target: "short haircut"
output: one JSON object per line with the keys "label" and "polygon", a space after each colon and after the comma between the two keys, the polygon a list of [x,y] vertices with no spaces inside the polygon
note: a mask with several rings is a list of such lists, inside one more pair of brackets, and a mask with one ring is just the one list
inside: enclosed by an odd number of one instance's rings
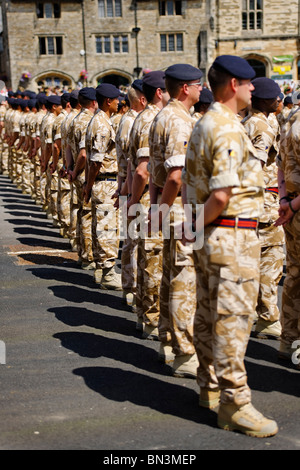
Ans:
{"label": "short haircut", "polygon": [[77,106],[79,101],[78,98],[76,98],[72,96],[70,98],[70,104],[73,109],[77,107],[75,106]]}
{"label": "short haircut", "polygon": [[142,95],[142,93],[138,90],[131,86],[130,86],[127,92],[127,96],[130,104],[131,106],[135,103],[137,103]]}
{"label": "short haircut", "polygon": [[180,90],[185,83],[189,83],[186,81],[176,79],[166,76],[165,79],[166,88],[171,98],[176,98],[178,95],[180,91]]}
{"label": "short haircut", "polygon": [[91,104],[92,100],[90,100],[79,94],[78,99],[79,104],[84,108],[85,108]]}
{"label": "short haircut", "polygon": [[104,103],[108,98],[102,95],[96,94],[96,99],[98,103],[98,106],[101,107],[102,107]]}
{"label": "short haircut", "polygon": [[229,74],[225,71],[215,68],[211,66],[208,72],[208,79],[213,95],[218,90],[226,85],[233,77],[233,76]]}
{"label": "short haircut", "polygon": [[61,99],[61,104],[63,109],[65,109],[69,100],[66,100],[62,94]]}
{"label": "short haircut", "polygon": [[144,83],[143,84],[143,92],[146,98],[147,102],[151,102],[150,103],[153,101],[157,88]]}

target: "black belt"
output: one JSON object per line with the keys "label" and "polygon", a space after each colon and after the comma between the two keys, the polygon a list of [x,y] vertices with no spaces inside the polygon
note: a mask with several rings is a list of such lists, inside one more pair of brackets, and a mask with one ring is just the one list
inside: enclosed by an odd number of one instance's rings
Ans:
{"label": "black belt", "polygon": [[224,217],[220,217],[216,219],[209,225],[224,227],[227,228],[233,228],[252,229],[257,229],[258,224],[258,220],[255,218],[242,218]]}
{"label": "black belt", "polygon": [[116,181],[117,179],[117,174],[101,174],[96,177],[97,182],[98,181]]}

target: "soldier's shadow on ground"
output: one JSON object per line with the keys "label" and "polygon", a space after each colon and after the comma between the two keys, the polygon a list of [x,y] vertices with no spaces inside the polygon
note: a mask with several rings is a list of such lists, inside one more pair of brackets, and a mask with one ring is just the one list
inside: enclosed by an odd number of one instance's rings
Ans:
{"label": "soldier's shadow on ground", "polygon": [[[85,287],[94,289],[104,294],[109,295],[107,291],[104,291],[99,288],[99,285],[94,282],[93,271],[85,271],[80,268],[77,264],[77,262],[73,261],[72,266],[68,269],[64,266],[60,268],[56,266],[57,267],[47,267],[29,268],[29,269],[35,277],[46,280],[53,280],[64,283],[68,288],[70,284],[83,288]],[[114,296],[117,296],[116,292],[114,292]]]}
{"label": "soldier's shadow on ground", "polygon": [[217,414],[213,411],[198,407],[198,393],[186,386],[183,386],[179,378],[177,383],[170,383],[163,380],[139,373],[125,370],[120,368],[104,367],[86,367],[75,369],[72,373],[83,378],[87,386],[94,391],[110,400],[123,403],[128,402],[144,407],[149,408],[158,412],[213,427],[217,427]]}
{"label": "soldier's shadow on ground", "polygon": [[[121,367],[126,364],[140,371],[140,373],[152,373],[167,376],[171,376],[171,367],[158,361],[158,343],[147,340],[129,342],[127,337],[126,340],[104,336],[99,333],[92,333],[76,331],[63,332],[53,334],[53,337],[60,340],[62,346],[67,349],[72,351],[81,357],[87,357],[91,359],[99,359],[104,358],[108,359],[113,363],[119,363]],[[195,384],[195,379],[186,379],[184,381],[190,381]]]}
{"label": "soldier's shadow on ground", "polygon": [[[277,354],[279,341],[270,341],[270,345],[264,343],[257,340],[250,339],[246,354],[245,362],[248,375],[249,385],[251,389],[269,392],[276,390],[282,393],[295,396],[300,398],[300,379],[299,372],[293,365],[288,362],[278,360]],[[271,367],[259,364],[259,361],[266,361],[275,364],[275,367]]]}
{"label": "soldier's shadow on ground", "polygon": [[55,307],[48,309],[48,312],[53,313],[59,321],[67,325],[74,327],[86,326],[89,327],[112,334],[118,334],[130,337],[136,336],[140,336],[140,335],[135,328],[135,323],[136,317],[133,313],[129,314],[122,313],[118,315],[115,311],[113,315],[104,313],[100,311],[95,312],[83,307],[75,307],[65,306],[63,307]]}

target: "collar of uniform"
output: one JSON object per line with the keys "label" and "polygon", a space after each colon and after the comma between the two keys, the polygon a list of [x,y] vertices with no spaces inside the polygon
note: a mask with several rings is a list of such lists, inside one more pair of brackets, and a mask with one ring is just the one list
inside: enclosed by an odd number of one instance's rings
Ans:
{"label": "collar of uniform", "polygon": [[96,114],[101,116],[101,117],[105,119],[112,125],[110,117],[101,109],[99,107],[96,113]]}
{"label": "collar of uniform", "polygon": [[268,121],[268,120],[264,113],[259,110],[258,110],[254,108],[252,108],[251,112],[249,114],[250,118],[252,116],[258,117],[266,121],[267,123]]}
{"label": "collar of uniform", "polygon": [[189,110],[187,110],[183,103],[177,99],[175,98],[171,98],[169,101],[167,106],[173,106],[178,107],[184,111],[190,118],[191,116]]}
{"label": "collar of uniform", "polygon": [[152,103],[148,103],[145,109],[148,109],[146,108],[156,111],[160,111],[160,109],[156,104]]}
{"label": "collar of uniform", "polygon": [[232,119],[235,119],[238,123],[239,121],[235,113],[226,105],[222,103],[215,101],[210,107],[210,111],[214,111],[222,114]]}
{"label": "collar of uniform", "polygon": [[95,114],[93,112],[87,108],[83,108],[81,111],[82,113],[89,114],[92,116]]}

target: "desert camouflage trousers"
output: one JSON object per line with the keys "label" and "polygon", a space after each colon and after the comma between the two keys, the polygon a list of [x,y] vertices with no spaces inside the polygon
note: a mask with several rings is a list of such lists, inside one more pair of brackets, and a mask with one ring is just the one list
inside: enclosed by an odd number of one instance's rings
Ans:
{"label": "desert camouflage trousers", "polygon": [[15,146],[10,147],[10,159],[11,163],[10,170],[10,176],[12,180],[15,184],[21,188],[22,182],[22,172],[23,162],[22,157],[23,153],[22,150],[16,150]]}
{"label": "desert camouflage trousers", "polygon": [[296,340],[300,340],[300,211],[298,211],[289,223],[285,225],[286,251],[286,275],[283,286],[282,303],[282,331],[281,340],[287,344],[291,344]]}
{"label": "desert camouflage trousers", "polygon": [[73,182],[70,185],[70,223],[68,233],[71,243],[72,246],[76,246],[77,241],[76,240],[77,215],[78,209],[78,202],[77,191],[75,186]]}
{"label": "desert camouflage trousers", "polygon": [[260,224],[258,233],[261,246],[260,277],[260,283],[257,307],[256,309],[257,315],[265,320],[274,322],[280,320],[280,312],[278,306],[278,286],[283,274],[284,248],[283,250],[284,238],[283,227],[276,227],[272,224]]}
{"label": "desert camouflage trousers", "polygon": [[45,211],[48,210],[49,199],[48,196],[47,177],[47,172],[41,172],[40,175],[40,185],[41,201],[43,208]]}
{"label": "desert camouflage trousers", "polygon": [[49,172],[48,174],[50,179],[49,184],[49,205],[50,213],[52,216],[54,225],[59,225],[58,214],[57,204],[58,190],[58,174],[56,169],[53,173],[51,173],[49,168]]}
{"label": "desert camouflage trousers", "polygon": [[150,206],[150,197],[148,189],[142,196],[139,203],[141,207],[141,213],[137,215],[144,220],[140,236],[136,239],[137,247],[137,277],[136,300],[136,312],[138,317],[146,324],[154,327],[158,327],[160,307],[159,305],[160,291],[160,286],[162,274],[162,252],[163,242],[162,238],[151,237],[147,237],[147,229],[148,213]]}
{"label": "desert camouflage trousers", "polygon": [[22,182],[21,186],[23,193],[30,194],[34,193],[33,192],[33,167],[34,167],[33,163],[26,153],[24,152],[23,151],[22,161],[23,159],[22,178]]}
{"label": "desert camouflage trousers", "polygon": [[96,269],[100,269],[109,268],[115,265],[115,261],[118,257],[119,243],[119,232],[118,211],[114,207],[115,200],[111,198],[117,189],[117,182],[114,180],[105,179],[107,180],[96,180],[93,186],[91,195],[92,217],[92,234],[93,256],[96,265]]}
{"label": "desert camouflage trousers", "polygon": [[33,157],[33,182],[32,195],[33,199],[38,203],[41,203],[41,185],[40,181],[41,175],[40,154],[40,151],[38,151],[37,155]]}
{"label": "desert camouflage trousers", "polygon": [[4,174],[8,174],[8,170],[9,166],[8,167],[9,151],[8,144],[1,139],[0,144],[0,173]]}
{"label": "desert camouflage trousers", "polygon": [[193,256],[193,252],[191,246],[184,246],[179,239],[175,239],[174,224],[174,213],[179,220],[184,220],[184,214],[180,196],[175,199],[170,215],[170,237],[164,236],[162,258],[162,276],[160,288],[160,313],[158,329],[159,329],[159,339],[163,342],[167,342],[171,341],[174,354],[176,355],[195,354],[195,349],[193,343],[193,327],[196,304],[196,277]]}
{"label": "desert camouflage trousers", "polygon": [[59,161],[57,165],[58,181],[57,207],[58,220],[60,224],[61,228],[61,234],[65,237],[69,237],[70,217],[70,208],[71,192],[71,188],[70,183],[67,176],[61,176],[60,172],[63,168],[63,164]]}
{"label": "desert camouflage trousers", "polygon": [[87,204],[84,200],[83,191],[84,187],[85,175],[84,169],[76,179],[73,183],[76,189],[77,201],[78,208],[77,213],[76,232],[76,236],[77,252],[80,259],[84,262],[93,262],[92,234],[92,210],[91,199]]}
{"label": "desert camouflage trousers", "polygon": [[194,326],[194,343],[199,361],[197,380],[200,388],[221,389],[221,403],[233,402],[240,406],[251,401],[251,392],[248,385],[244,359],[254,318],[259,286],[260,243],[254,230],[242,229],[230,229],[209,226],[205,228],[203,248],[194,252],[197,281],[197,305]]}
{"label": "desert camouflage trousers", "polygon": [[137,284],[137,237],[132,238],[129,234],[128,231],[131,225],[131,220],[127,216],[127,207],[126,203],[127,199],[126,197],[126,202],[124,199],[123,206],[121,202],[120,209],[120,217],[122,217],[122,221],[121,226],[123,232],[123,227],[127,228],[126,229],[126,234],[123,241],[121,256],[121,278],[122,288],[125,293],[131,292],[135,295],[136,294]]}

